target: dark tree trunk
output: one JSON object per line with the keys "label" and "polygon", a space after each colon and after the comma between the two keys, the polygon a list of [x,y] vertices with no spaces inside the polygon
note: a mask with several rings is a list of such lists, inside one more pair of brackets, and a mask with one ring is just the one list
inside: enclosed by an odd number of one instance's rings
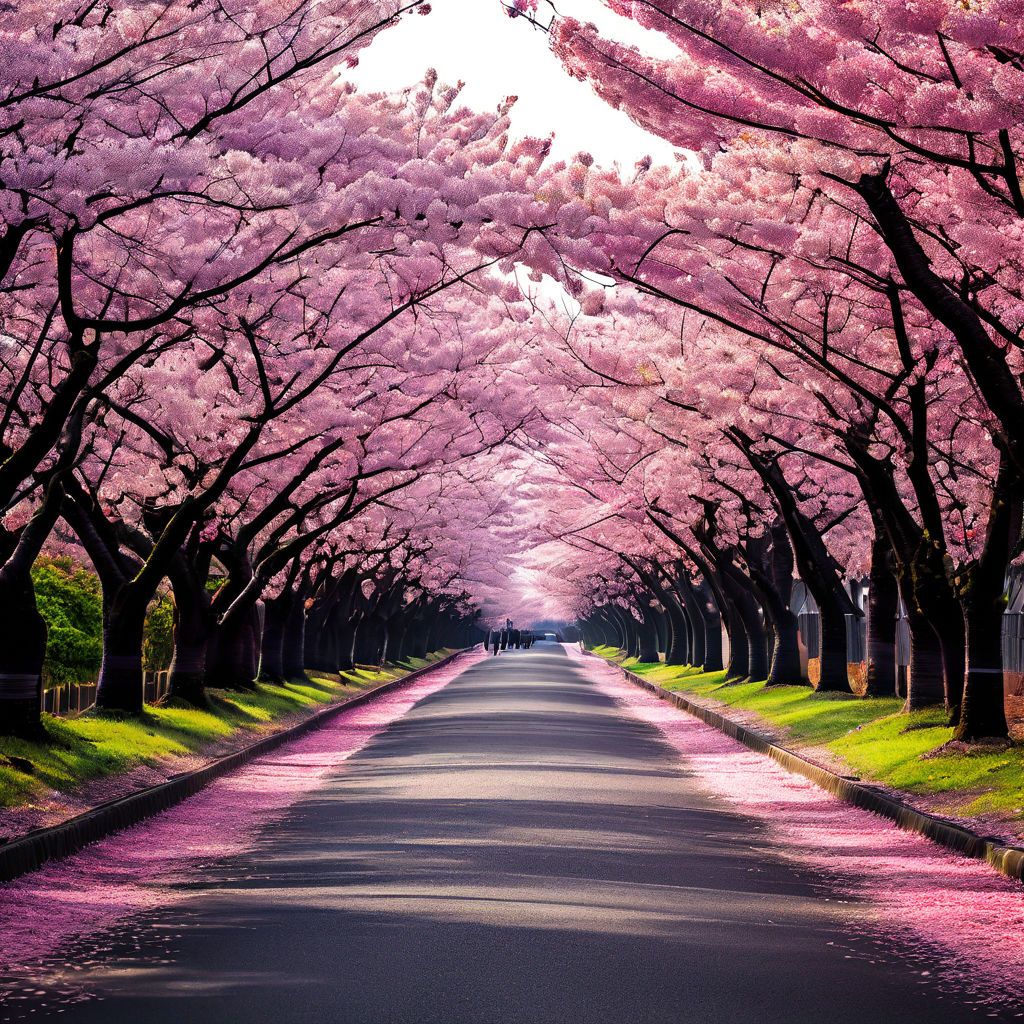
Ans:
{"label": "dark tree trunk", "polygon": [[629,639],[629,655],[640,661],[641,649],[641,638],[639,625],[630,611],[623,614]]}
{"label": "dark tree trunk", "polygon": [[749,591],[744,592],[738,587],[738,610],[742,619],[747,642],[748,653],[747,660],[747,674],[751,680],[766,680],[769,671],[766,638],[758,604]]}
{"label": "dark tree trunk", "polygon": [[928,618],[913,607],[911,602],[907,607],[907,618],[910,636],[910,663],[908,673],[908,689],[905,710],[909,711],[945,704],[945,691],[942,649],[939,639]]}
{"label": "dark tree trunk", "polygon": [[[676,580],[676,589],[680,596],[690,628],[691,643],[690,654],[690,664],[699,667],[704,667],[705,671],[712,671],[705,666],[707,646],[705,613],[700,606],[700,597],[683,569],[679,569]],[[719,646],[719,662],[722,656]],[[719,622],[719,636],[721,627]]]}
{"label": "dark tree trunk", "polygon": [[282,646],[282,674],[285,679],[298,680],[306,679],[304,655],[305,645],[306,613],[301,594],[292,601],[284,627]]}
{"label": "dark tree trunk", "polygon": [[179,629],[176,616],[174,634],[175,638],[174,647],[169,673],[168,697],[196,706],[203,706],[208,703],[205,692],[208,641],[204,630],[196,639],[192,639],[188,630]]}
{"label": "dark tree trunk", "polygon": [[614,645],[621,649],[628,656],[630,653],[630,636],[620,609],[612,604],[609,608],[610,617],[616,632],[616,641]]}
{"label": "dark tree trunk", "polygon": [[649,605],[641,610],[644,619],[637,626],[638,641],[637,654],[638,660],[642,663],[658,663],[660,659],[658,648],[658,632],[656,622],[656,611]]}
{"label": "dark tree trunk", "polygon": [[207,676],[207,686],[248,691],[254,689],[258,660],[259,644],[258,611],[254,608],[245,614],[239,615],[230,622],[218,628],[208,655]]}
{"label": "dark tree trunk", "polygon": [[683,664],[690,665],[701,664],[695,655],[695,630],[690,614],[677,592],[673,589],[676,605],[676,621],[681,631],[684,645],[683,658]]}
{"label": "dark tree trunk", "polygon": [[141,595],[129,584],[119,587],[110,598],[105,592],[103,602],[103,656],[98,682],[96,704],[98,708],[140,714],[144,707],[142,652],[145,622],[149,595]]}
{"label": "dark tree trunk", "polygon": [[685,614],[674,602],[671,597],[667,596],[666,601],[668,626],[670,631],[670,642],[666,651],[665,663],[669,665],[685,665],[690,663],[689,654],[689,638],[685,618]]}
{"label": "dark tree trunk", "polygon": [[1006,738],[1009,734],[1005,708],[1004,680],[1002,662],[1002,588],[999,597],[992,601],[982,594],[968,598],[965,603],[967,647],[968,658],[963,701],[955,737],[960,740],[969,741],[991,738]]}
{"label": "dark tree trunk", "polygon": [[311,615],[306,623],[302,661],[305,666],[318,671],[331,673],[337,671],[337,662],[327,659],[325,637],[326,631],[325,620],[320,616],[315,617]]}
{"label": "dark tree trunk", "polygon": [[658,660],[662,660],[662,655],[667,656],[671,641],[671,629],[667,614],[663,612],[652,609],[651,613],[657,636],[657,644]]}
{"label": "dark tree trunk", "polygon": [[896,638],[899,594],[891,549],[884,535],[877,531],[872,546],[871,566],[869,580],[867,619],[867,683],[866,696],[892,696],[896,691],[897,677]]}
{"label": "dark tree trunk", "polygon": [[169,674],[168,698],[202,707],[208,703],[205,693],[206,665],[210,641],[215,625],[208,592],[205,585],[207,568],[203,567],[198,572],[182,558],[176,559],[169,574],[174,599],[173,620],[173,651]]}
{"label": "dark tree trunk", "polygon": [[730,653],[729,662],[726,668],[726,678],[733,681],[747,678],[749,674],[749,657],[750,651],[743,619],[732,600],[728,600],[726,604],[726,613],[725,617],[730,643]]}
{"label": "dark tree trunk", "polygon": [[382,623],[381,634],[381,641],[376,656],[375,664],[382,666],[388,659],[392,652],[393,644],[394,621],[389,619],[384,619]]}
{"label": "dark tree trunk", "polygon": [[283,594],[265,601],[265,609],[261,645],[260,675],[263,680],[278,684],[284,682],[286,678],[283,659],[283,647],[286,624],[290,611],[291,595]]}
{"label": "dark tree trunk", "polygon": [[820,666],[820,675],[817,690],[823,692],[843,692],[852,693],[849,678],[847,655],[847,642],[845,613],[834,600],[827,600],[819,606],[820,638],[819,662]]}
{"label": "dark tree trunk", "polygon": [[[723,623],[728,627],[728,618],[731,613],[729,603],[714,582],[711,568],[702,560],[698,561],[695,555],[691,552],[702,576],[699,586],[693,587],[686,584],[694,599],[693,605],[703,623],[704,641],[704,656],[703,667],[705,672],[721,671],[724,667],[723,644]],[[680,576],[680,581],[684,581],[685,577]]]}
{"label": "dark tree trunk", "polygon": [[371,624],[369,618],[365,615],[360,613],[352,623],[351,644],[351,661],[353,669],[365,661],[366,637],[371,630]]}
{"label": "dark tree trunk", "polygon": [[717,551],[721,584],[726,596],[730,610],[729,619],[731,652],[728,679],[749,678],[762,681],[768,674],[767,649],[759,605],[755,599],[748,583],[736,566],[732,564],[728,553]]}
{"label": "dark tree trunk", "polygon": [[421,659],[425,658],[429,652],[428,639],[430,632],[430,628],[428,622],[419,622],[413,632],[409,647],[409,654],[411,658]]}
{"label": "dark tree trunk", "polygon": [[356,639],[357,664],[378,665],[380,661],[380,654],[384,640],[383,624],[376,615],[364,619],[360,626]]}
{"label": "dark tree trunk", "polygon": [[[915,603],[932,628],[939,645],[942,692],[941,701],[950,712],[954,721],[958,719],[963,686],[966,658],[965,649],[966,645],[964,611],[954,594],[942,560],[934,549],[930,549],[925,557],[918,560],[912,571]],[[910,691],[917,685],[911,672]]]}
{"label": "dark tree trunk", "polygon": [[806,683],[802,673],[799,645],[799,635],[797,617],[791,614],[773,623],[774,641],[771,664],[767,685],[802,685]]}
{"label": "dark tree trunk", "polygon": [[[900,591],[906,606],[911,637],[911,664],[908,688],[907,709],[943,703],[957,714],[964,670],[964,620],[947,571],[948,556],[943,541],[942,514],[928,470],[926,406],[921,382],[911,385],[910,405],[912,412],[913,443],[906,467],[917,500],[918,510],[909,510],[893,476],[891,463],[871,455],[866,439],[851,432],[845,439],[846,447],[860,471],[859,480],[878,524],[886,531],[896,565]],[[941,676],[940,686],[936,686],[936,672]],[[941,689],[941,700],[935,694]]]}
{"label": "dark tree trunk", "polygon": [[722,619],[721,609],[717,606],[705,581],[697,591],[699,623],[702,627],[703,641],[703,659],[701,663],[705,672],[714,672],[724,670]]}
{"label": "dark tree trunk", "polygon": [[354,668],[356,659],[355,650],[360,619],[355,616],[338,617],[335,627],[334,637],[336,649],[334,670],[340,672],[349,671]]}
{"label": "dark tree trunk", "polygon": [[43,735],[40,716],[42,696],[42,672],[46,649],[47,627],[37,608],[30,571],[19,572],[6,565],[0,572],[0,734],[36,739]]}
{"label": "dark tree trunk", "polygon": [[754,451],[752,439],[735,426],[729,433],[772,494],[789,536],[793,555],[801,577],[812,594],[819,608],[821,628],[819,691],[852,692],[848,678],[845,615],[857,611],[843,589],[833,560],[817,527],[799,508],[795,493],[788,483],[778,463],[758,456]]}
{"label": "dark tree trunk", "polygon": [[770,664],[766,685],[799,685],[808,681],[803,676],[800,657],[798,620],[791,607],[793,584],[793,553],[785,523],[779,516],[769,527],[763,536],[746,540],[743,549],[754,591],[764,612],[770,632]]}
{"label": "dark tree trunk", "polygon": [[1021,534],[1021,498],[1020,477],[1007,454],[1000,452],[1000,463],[989,512],[984,546],[980,557],[972,568],[962,600],[966,626],[967,664],[960,715],[955,736],[958,740],[971,741],[991,737],[1002,738],[1008,737],[1008,724],[1006,718],[1002,650],[1002,630],[1004,607],[1005,573],[1014,544]]}

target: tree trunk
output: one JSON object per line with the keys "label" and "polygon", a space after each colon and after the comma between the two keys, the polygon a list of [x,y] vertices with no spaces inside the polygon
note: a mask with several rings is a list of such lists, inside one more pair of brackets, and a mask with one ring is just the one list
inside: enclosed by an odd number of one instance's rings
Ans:
{"label": "tree trunk", "polygon": [[688,608],[692,611],[695,641],[694,664],[702,667],[704,672],[712,672],[721,671],[724,667],[722,632],[722,612],[711,594],[711,589],[706,580],[695,586],[681,575],[680,584]]}
{"label": "tree trunk", "polygon": [[799,646],[799,635],[797,617],[791,614],[773,623],[775,641],[772,654],[771,666],[768,676],[767,685],[804,685],[805,681],[802,674]]}
{"label": "tree trunk", "polygon": [[704,646],[705,650],[702,668],[705,673],[723,671],[724,665],[722,624],[720,612],[715,614],[704,619]]}
{"label": "tree trunk", "polygon": [[32,579],[29,572],[15,572],[6,567],[0,571],[0,734],[36,739],[44,734],[40,716],[42,697],[42,672],[46,649],[47,627],[37,608]]}
{"label": "tree trunk", "polygon": [[667,614],[651,609],[649,613],[652,619],[652,623],[655,629],[657,642],[656,647],[658,655],[658,661],[662,660],[662,654],[667,656],[671,640],[670,626],[668,621]]}
{"label": "tree trunk", "polygon": [[847,659],[847,646],[845,613],[833,602],[827,600],[819,604],[820,642],[820,677],[817,690],[821,692],[843,692],[852,693],[849,678]]}
{"label": "tree trunk", "polygon": [[229,624],[217,629],[208,657],[206,686],[249,691],[254,690],[258,655],[257,628],[258,622],[253,621],[258,614],[255,608],[249,613],[239,616]]}
{"label": "tree trunk", "polygon": [[672,600],[671,596],[666,596],[667,617],[670,634],[670,641],[666,654],[665,663],[669,665],[686,665],[690,663],[689,654],[689,641],[688,632],[685,620],[685,613]]}
{"label": "tree trunk", "polygon": [[638,639],[637,654],[638,660],[642,663],[656,663],[660,662],[658,647],[658,632],[655,619],[656,612],[649,606],[641,610],[644,617],[642,622],[638,624],[637,631]]}
{"label": "tree trunk", "polygon": [[[928,599],[924,602],[919,592],[918,602],[938,638],[941,662],[942,680],[942,702],[951,714],[951,721],[958,722],[965,675],[966,659],[966,645],[964,611],[961,603],[956,600],[943,570],[940,583],[928,590]],[[915,686],[912,675],[910,686]]]}
{"label": "tree trunk", "polygon": [[907,615],[911,646],[907,697],[905,707],[907,712],[945,703],[945,692],[942,650],[938,636],[927,618],[908,604]]}
{"label": "tree trunk", "polygon": [[429,652],[428,641],[431,630],[428,623],[424,622],[419,624],[413,635],[409,649],[410,657],[421,659],[425,658]]}
{"label": "tree trunk", "polygon": [[265,601],[265,611],[261,645],[260,676],[266,681],[279,684],[285,681],[283,658],[283,647],[286,622],[290,612],[291,595],[283,594]]}
{"label": "tree trunk", "polygon": [[123,585],[110,598],[104,593],[103,606],[103,656],[98,682],[96,704],[98,708],[140,714],[144,707],[142,654],[145,621],[149,598],[141,596],[129,585]]}
{"label": "tree trunk", "polygon": [[[706,616],[700,605],[701,597],[687,576],[680,569],[676,579],[676,586],[682,600],[685,613],[689,622],[691,639],[690,664],[699,667],[703,667],[705,671],[713,671],[705,666],[707,654],[707,635]],[[719,639],[718,658],[721,662],[721,648]],[[720,637],[721,626],[719,621],[718,628]]]}
{"label": "tree trunk", "polygon": [[174,633],[175,638],[173,654],[169,672],[168,697],[196,706],[205,706],[208,702],[205,692],[206,670],[208,642],[204,631],[201,637],[193,642],[187,639],[185,631],[179,629],[176,622]]}
{"label": "tree trunk", "polygon": [[727,618],[730,634],[730,659],[728,679],[748,678],[762,680],[768,676],[767,653],[763,625],[759,606],[750,588],[749,583],[731,559],[732,555],[728,552],[715,551],[718,561],[720,584],[726,596],[729,612]]}
{"label": "tree trunk", "polygon": [[726,678],[733,681],[747,678],[749,674],[749,658],[750,650],[747,640],[746,630],[742,617],[730,599],[726,605],[726,620],[730,643],[730,655],[729,662],[726,668]]}
{"label": "tree trunk", "polygon": [[897,680],[896,637],[899,593],[889,544],[883,535],[877,532],[872,546],[867,615],[867,683],[866,696],[891,696],[896,692]]}
{"label": "tree trunk", "polygon": [[746,669],[745,676],[758,681],[766,679],[769,672],[767,646],[760,608],[749,587],[730,577],[727,583],[731,591],[730,595],[740,618],[747,648]]}
{"label": "tree trunk", "polygon": [[179,563],[169,575],[174,597],[173,624],[173,653],[169,673],[168,697],[197,706],[206,706],[205,683],[207,655],[214,624],[209,598],[203,581],[197,580],[195,575]]}
{"label": "tree trunk", "polygon": [[360,619],[356,616],[339,616],[334,633],[336,648],[334,671],[343,672],[354,668],[356,659],[355,650]]}
{"label": "tree trunk", "polygon": [[383,640],[382,624],[376,616],[364,617],[356,635],[355,660],[357,664],[372,665],[379,665],[379,656]]}
{"label": "tree trunk", "polygon": [[1009,736],[1006,718],[1002,650],[1002,630],[1005,605],[1005,573],[1013,548],[1021,533],[1021,477],[1005,452],[1000,452],[1000,465],[990,506],[984,545],[980,556],[970,572],[968,584],[962,598],[966,628],[967,662],[960,714],[955,737],[968,742],[991,737],[1002,738]]}
{"label": "tree trunk", "polygon": [[967,666],[963,700],[955,738],[964,741],[973,741],[990,738],[1006,738],[1009,734],[1005,710],[1004,680],[1002,662],[1002,592],[994,602],[982,595],[965,601],[967,648]]}
{"label": "tree trunk", "polygon": [[285,679],[296,680],[306,680],[304,654],[305,644],[306,614],[304,604],[300,594],[292,601],[284,627],[282,647],[282,674]]}

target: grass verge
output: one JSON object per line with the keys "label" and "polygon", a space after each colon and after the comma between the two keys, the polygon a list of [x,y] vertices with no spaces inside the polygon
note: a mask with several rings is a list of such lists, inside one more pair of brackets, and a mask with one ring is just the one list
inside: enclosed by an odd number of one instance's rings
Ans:
{"label": "grass verge", "polygon": [[831,693],[818,694],[806,686],[765,687],[763,682],[725,683],[725,672],[704,673],[690,667],[638,662],[616,648],[596,647],[594,652],[669,690],[685,691],[698,699],[707,698],[757,715],[794,748],[820,747],[842,760],[854,775],[911,793],[932,797],[928,805],[936,811],[968,817],[992,814],[1024,823],[1024,748],[1015,745],[1006,749],[946,747],[953,736],[942,708],[904,714],[900,698],[867,698]]}
{"label": "grass verge", "polygon": [[142,765],[155,765],[184,756],[202,754],[230,740],[249,741],[302,717],[317,708],[352,695],[371,686],[400,677],[448,656],[452,651],[442,649],[422,659],[411,659],[379,669],[361,668],[338,675],[310,673],[309,681],[280,684],[259,683],[253,692],[209,689],[210,708],[204,710],[177,704],[149,706],[141,717],[92,711],[73,717],[42,716],[49,742],[32,742],[0,736],[0,807],[26,806],[59,794],[71,793],[85,782],[130,771]]}

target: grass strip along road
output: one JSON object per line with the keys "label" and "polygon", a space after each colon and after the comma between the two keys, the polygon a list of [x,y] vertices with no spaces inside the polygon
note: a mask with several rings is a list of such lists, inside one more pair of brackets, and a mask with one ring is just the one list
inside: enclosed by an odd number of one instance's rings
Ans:
{"label": "grass strip along road", "polygon": [[[93,710],[74,717],[42,716],[47,738],[42,743],[0,736],[0,808],[15,808],[15,812],[0,813],[0,834],[14,832],[22,818],[33,827],[62,818],[70,805],[77,810],[111,796],[99,787],[83,790],[83,785],[98,780],[108,780],[140,768],[158,768],[163,776],[195,766],[201,758],[223,754],[299,720],[319,708],[434,663],[452,653],[442,649],[423,658],[413,658],[379,668],[361,667],[336,675],[311,673],[307,680],[275,684],[259,682],[253,691],[208,689],[209,707],[201,709],[175,702],[148,706],[142,717]],[[155,782],[155,773],[147,773],[141,784]]]}
{"label": "grass strip along road", "polygon": [[725,671],[705,673],[691,667],[639,662],[613,647],[595,647],[593,652],[668,690],[689,693],[714,709],[731,708],[748,713],[743,721],[762,726],[793,749],[812,753],[817,748],[853,775],[925,798],[924,805],[930,811],[963,819],[979,818],[982,831],[995,829],[1007,838],[1020,839],[1024,834],[1024,748],[1006,744],[967,747],[950,742],[953,732],[941,707],[903,714],[903,701],[895,697],[865,698],[839,693],[818,693],[806,686],[765,686],[763,681],[726,682]]}

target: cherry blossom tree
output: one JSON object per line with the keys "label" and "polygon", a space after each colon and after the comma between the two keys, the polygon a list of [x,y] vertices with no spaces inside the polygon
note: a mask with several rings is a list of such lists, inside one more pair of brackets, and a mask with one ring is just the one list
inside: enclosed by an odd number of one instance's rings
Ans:
{"label": "cherry blossom tree", "polygon": [[[809,253],[828,278],[847,271],[866,289],[893,298],[889,327],[896,345],[905,328],[917,375],[923,379],[920,361],[955,345],[949,357],[964,369],[985,406],[981,427],[998,449],[988,513],[981,512],[977,533],[988,541],[959,578],[969,652],[959,735],[965,738],[1004,734],[998,648],[999,609],[1006,561],[1016,548],[1020,497],[1022,394],[1019,382],[1019,221],[1024,209],[1019,181],[1021,50],[1017,18],[1000,10],[937,2],[926,9],[861,8],[829,3],[789,9],[675,0],[613,1],[608,6],[671,40],[679,56],[658,58],[600,36],[597,28],[557,16],[550,24],[552,45],[572,73],[593,83],[598,92],[651,130],[700,155],[708,178],[738,156],[752,164],[790,177],[784,200],[810,215],[819,204],[826,213],[809,220],[835,226],[852,220],[858,237],[856,265],[846,266],[847,254],[822,233]],[[748,224],[758,227],[765,254],[809,237],[792,213],[783,217],[764,177],[745,192]],[[689,228],[669,212],[647,243],[661,249],[667,238],[683,249]],[[933,550],[931,569],[911,569],[943,590],[940,550]],[[955,691],[955,635],[943,655],[948,691]],[[686,270],[668,259],[676,281],[657,285],[677,298]],[[945,637],[955,616],[921,608]],[[721,313],[716,300],[733,279],[724,275],[706,305]],[[704,209],[696,220],[714,231],[717,209]],[[645,266],[621,264],[624,275],[648,278]],[[517,12],[537,16],[536,4],[516,4]],[[739,304],[757,302],[757,292],[745,292]]]}
{"label": "cherry blossom tree", "polygon": [[[182,456],[168,489],[178,503],[145,561],[106,566],[131,597],[109,597],[111,614],[126,600],[132,649],[142,607],[194,526],[203,520],[256,449],[267,423],[297,408],[335,371],[327,352],[338,360],[375,330],[413,311],[434,295],[527,244],[539,209],[531,182],[543,158],[543,146],[507,143],[507,110],[479,116],[455,105],[459,90],[439,86],[434,76],[403,96],[363,98],[335,80],[336,69],[403,12],[426,4],[308,2],[288,4],[59,5],[59,11],[27,3],[5,27],[14,58],[5,65],[4,120],[3,373],[13,399],[4,408],[0,491],[6,515],[0,591],[5,629],[20,642],[0,644],[11,727],[34,727],[43,636],[27,572],[65,500],[61,478],[80,463],[103,467],[116,432],[98,424],[115,418],[147,434],[165,462]],[[170,365],[186,368],[194,390],[225,380],[235,400],[231,451],[175,453],[141,418],[132,390]],[[274,356],[295,358],[295,376],[263,377]],[[260,351],[271,324],[294,346]],[[69,510],[72,517],[97,502],[87,494]]]}

